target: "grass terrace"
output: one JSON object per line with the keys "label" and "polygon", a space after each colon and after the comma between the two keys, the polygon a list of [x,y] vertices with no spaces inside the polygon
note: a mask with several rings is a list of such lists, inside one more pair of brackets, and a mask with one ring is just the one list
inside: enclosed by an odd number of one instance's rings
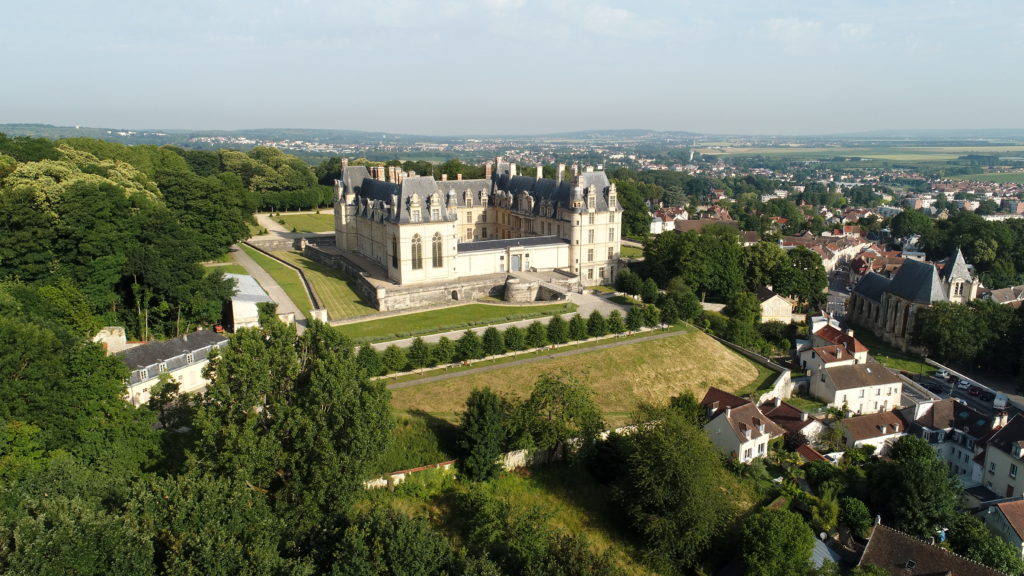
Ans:
{"label": "grass terrace", "polygon": [[326,266],[312,260],[297,252],[291,251],[275,252],[276,256],[303,270],[318,298],[321,306],[327,309],[329,319],[334,320],[374,314],[378,312],[375,308],[368,306],[354,290],[354,279],[337,269]]}
{"label": "grass terrace", "polygon": [[417,412],[455,423],[471,390],[487,386],[500,394],[523,398],[529,395],[536,380],[542,373],[567,370],[576,375],[594,391],[595,399],[609,427],[626,424],[640,403],[665,404],[672,397],[689,390],[700,399],[711,385],[739,394],[748,389],[759,389],[774,373],[759,370],[758,366],[700,332],[692,329],[680,329],[677,335],[657,340],[623,344],[614,348],[552,359],[550,351],[538,353],[536,361],[511,365],[503,369],[452,377],[448,379],[392,390],[392,404],[397,411],[408,413]]}
{"label": "grass terrace", "polygon": [[262,267],[286,293],[304,315],[309,315],[312,305],[299,274],[295,271],[278,261],[244,244],[239,244],[240,248]]}
{"label": "grass terrace", "polygon": [[422,335],[440,333],[477,326],[482,326],[532,318],[548,317],[557,314],[573,314],[577,308],[576,304],[566,303],[535,305],[474,304],[469,304],[394,316],[342,325],[337,327],[342,333],[358,342],[381,342]]}
{"label": "grass terrace", "polygon": [[317,214],[279,214],[273,217],[274,220],[280,223],[289,230],[301,233],[325,233],[334,231],[334,213],[329,211]]}
{"label": "grass terrace", "polygon": [[620,251],[620,256],[624,258],[642,258],[644,255],[643,250],[644,249],[632,246],[628,246],[622,245]]}
{"label": "grass terrace", "polygon": [[866,328],[855,327],[855,337],[868,347],[870,355],[884,365],[892,369],[905,371],[913,373],[927,374],[935,369],[931,366],[925,363],[923,359],[913,354],[904,352],[884,341]]}

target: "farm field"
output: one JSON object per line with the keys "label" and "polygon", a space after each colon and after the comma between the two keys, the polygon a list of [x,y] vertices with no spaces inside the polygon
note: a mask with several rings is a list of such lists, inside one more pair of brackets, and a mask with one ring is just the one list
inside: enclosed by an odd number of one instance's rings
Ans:
{"label": "farm field", "polygon": [[722,146],[718,147],[706,147],[697,151],[703,154],[734,156],[756,156],[789,157],[801,159],[827,159],[842,157],[899,162],[930,161],[944,161],[955,160],[963,155],[974,154],[990,155],[996,153],[1024,153],[1024,146],[977,146],[896,147],[892,146],[862,147],[737,147]]}
{"label": "farm field", "polygon": [[334,217],[332,211],[324,211],[318,214],[279,214],[273,217],[274,220],[283,221],[283,225],[289,230],[293,230],[298,233],[307,233],[330,232],[334,232]]}
{"label": "farm field", "polygon": [[247,254],[275,280],[304,315],[309,316],[312,305],[301,279],[298,273],[283,264],[244,244],[239,244],[240,248]]}
{"label": "farm field", "polygon": [[358,342],[379,342],[419,335],[433,334],[465,328],[506,322],[536,317],[540,318],[557,314],[570,314],[575,312],[577,306],[570,303],[516,306],[512,305],[493,305],[475,303],[389,317],[342,325],[337,327],[342,333]]}
{"label": "farm field", "polygon": [[958,180],[982,182],[1005,183],[1011,183],[1024,184],[1024,172],[1015,172],[1013,173],[997,173],[975,174],[957,176],[953,178]]}
{"label": "farm field", "polygon": [[310,259],[297,252],[291,251],[275,252],[278,257],[303,270],[319,300],[321,306],[327,309],[329,320],[335,320],[378,313],[376,309],[365,304],[353,288],[352,284],[354,280],[339,270],[325,266]]}
{"label": "farm field", "polygon": [[691,329],[660,340],[625,344],[613,349],[516,365],[503,369],[456,377],[440,381],[393,390],[391,403],[397,411],[426,413],[436,418],[456,422],[471,389],[488,386],[500,394],[523,398],[528,396],[538,376],[543,373],[567,370],[590,386],[609,426],[617,426],[628,422],[632,413],[640,403],[664,404],[672,397],[688,390],[700,398],[709,386],[713,385],[729,391],[754,390],[765,380],[768,372],[761,372],[756,365],[700,332]]}

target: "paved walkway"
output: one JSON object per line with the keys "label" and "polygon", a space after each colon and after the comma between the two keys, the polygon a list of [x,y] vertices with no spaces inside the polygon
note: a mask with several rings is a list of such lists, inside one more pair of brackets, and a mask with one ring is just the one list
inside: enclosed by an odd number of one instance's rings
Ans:
{"label": "paved walkway", "polygon": [[303,334],[307,322],[306,318],[285,292],[269,274],[261,267],[246,253],[234,245],[230,253],[233,260],[244,267],[249,275],[253,276],[277,305],[277,313],[293,313],[295,316],[297,332]]}
{"label": "paved walkway", "polygon": [[612,336],[607,343],[583,348],[570,344],[564,344],[555,352],[514,361],[497,364],[483,364],[488,360],[477,360],[482,364],[478,367],[451,373],[446,372],[431,376],[387,385],[387,389],[399,389],[459,377],[508,368],[512,366],[527,364],[586,353],[609,349],[623,345],[646,342],[684,334],[686,332],[654,330],[652,334],[644,337],[625,339],[618,337]]}
{"label": "paved walkway", "polygon": [[[584,294],[570,293],[566,301],[577,304],[577,311],[585,320],[594,310],[599,311],[606,317],[613,310],[619,310],[624,319],[629,308],[610,301],[606,297],[589,293]],[[544,320],[540,318],[531,318],[523,320],[469,328],[481,336],[488,327],[494,327],[500,330],[504,330],[511,326],[516,326],[524,329],[535,321]],[[467,329],[458,330],[435,334],[419,336],[427,343],[436,344],[442,336],[454,341],[461,337]],[[408,348],[411,344],[415,337],[398,340],[378,343],[371,345],[378,351],[382,351],[390,345],[394,344],[402,348]],[[572,314],[563,314],[562,316],[567,322]]]}

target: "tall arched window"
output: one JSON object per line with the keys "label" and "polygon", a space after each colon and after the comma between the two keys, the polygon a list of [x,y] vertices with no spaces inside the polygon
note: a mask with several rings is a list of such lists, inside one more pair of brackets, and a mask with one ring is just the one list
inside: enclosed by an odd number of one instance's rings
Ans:
{"label": "tall arched window", "polygon": [[391,263],[392,267],[397,268],[399,267],[399,253],[397,236],[392,234],[391,243]]}
{"label": "tall arched window", "polygon": [[443,261],[443,247],[441,234],[439,232],[434,234],[432,242],[432,264],[434,268],[438,268],[442,267]]}
{"label": "tall arched window", "polygon": [[422,261],[422,240],[419,234],[416,234],[412,239],[412,270],[422,269],[423,264]]}

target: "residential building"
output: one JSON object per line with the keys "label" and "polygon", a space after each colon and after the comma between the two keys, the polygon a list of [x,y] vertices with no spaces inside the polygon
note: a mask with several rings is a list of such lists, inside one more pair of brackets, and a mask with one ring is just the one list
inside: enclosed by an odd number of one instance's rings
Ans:
{"label": "residential building", "polygon": [[786,298],[774,292],[770,286],[759,288],[756,295],[760,303],[761,311],[761,319],[762,323],[770,322],[774,321],[788,324],[792,322],[793,310],[793,303]]}
{"label": "residential building", "polygon": [[863,414],[883,412],[899,407],[902,390],[902,380],[876,361],[871,363],[836,366],[826,366],[811,375],[810,394],[833,408],[843,409],[856,414]]}
{"label": "residential building", "polygon": [[1024,560],[1024,499],[1017,499],[1012,501],[1001,502],[989,507],[980,516],[984,521],[989,530],[1012,546]]}
{"label": "residential building", "polygon": [[770,441],[783,435],[785,430],[773,422],[766,416],[751,402],[711,386],[701,402],[707,413],[707,423],[704,427],[712,442],[722,453],[743,463],[748,463],[755,459],[768,455]]}
{"label": "residential building", "polygon": [[880,524],[875,526],[858,564],[860,566],[876,566],[886,570],[893,576],[926,575],[977,576],[1004,576],[1003,573],[953,553],[944,548]]}
{"label": "residential building", "polygon": [[899,412],[895,410],[890,411],[850,417],[842,420],[845,431],[845,440],[848,448],[857,448],[867,445],[874,446],[874,455],[887,456],[893,443],[906,434],[907,423]]}
{"label": "residential building", "polygon": [[1008,498],[1024,495],[1024,461],[1022,461],[1022,450],[1024,450],[1024,416],[1017,414],[989,438],[985,452],[983,479],[984,486],[996,494]]}
{"label": "residential building", "polygon": [[812,417],[806,412],[779,398],[774,398],[760,405],[759,409],[769,419],[784,430],[784,434],[801,434],[812,444],[816,443],[825,426],[821,421]]}
{"label": "residential building", "polygon": [[118,354],[130,370],[125,399],[135,406],[143,405],[149,401],[152,387],[160,381],[160,377],[165,374],[180,383],[180,392],[204,392],[208,382],[202,373],[209,362],[210,353],[225,346],[228,340],[225,336],[211,331],[199,331],[169,340],[150,342],[124,350]]}

